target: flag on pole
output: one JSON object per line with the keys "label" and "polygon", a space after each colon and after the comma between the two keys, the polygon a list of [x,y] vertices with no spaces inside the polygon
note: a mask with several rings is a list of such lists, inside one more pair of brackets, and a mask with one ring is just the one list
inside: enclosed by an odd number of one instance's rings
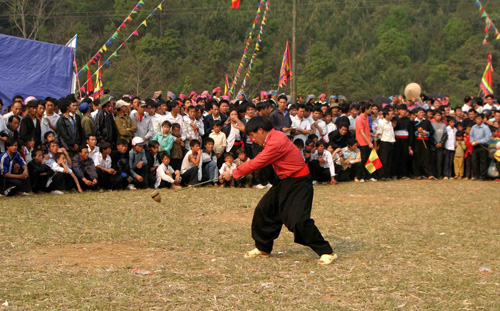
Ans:
{"label": "flag on pole", "polygon": [[227,94],[229,87],[228,76],[226,73],[225,78],[225,88],[224,95],[228,95]]}
{"label": "flag on pole", "polygon": [[372,150],[368,159],[365,165],[365,167],[370,174],[374,173],[375,171],[379,169],[383,166],[380,159],[379,159],[378,155],[375,150]]}
{"label": "flag on pole", "polygon": [[94,100],[101,97],[103,91],[102,76],[101,61],[99,58],[98,64],[99,68],[97,72],[96,73],[96,82],[95,86],[94,95],[93,93]]}
{"label": "flag on pole", "polygon": [[488,60],[486,68],[482,78],[480,86],[481,90],[484,94],[484,96],[489,95],[493,95],[494,92],[493,89],[492,72],[493,74],[492,59],[492,54],[490,53],[488,57]]}
{"label": "flag on pole", "polygon": [[240,7],[240,0],[232,0],[232,8],[235,9],[239,9]]}
{"label": "flag on pole", "polygon": [[292,78],[293,76],[293,69],[291,64],[291,60],[288,39],[286,45],[286,50],[285,50],[282,63],[281,68],[278,86],[281,87],[285,86]]}
{"label": "flag on pole", "polygon": [[87,94],[91,95],[89,96],[93,95],[93,89],[92,74],[90,70],[90,64],[88,64],[87,79]]}

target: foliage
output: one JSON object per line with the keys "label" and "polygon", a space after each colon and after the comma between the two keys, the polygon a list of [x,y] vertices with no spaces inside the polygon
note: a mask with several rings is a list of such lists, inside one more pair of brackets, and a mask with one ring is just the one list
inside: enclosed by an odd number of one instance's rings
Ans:
{"label": "foliage", "polygon": [[[413,81],[420,83],[424,92],[442,92],[450,95],[453,102],[459,102],[465,94],[477,94],[479,82],[485,67],[488,53],[493,52],[494,67],[500,66],[500,42],[494,39],[492,29],[488,46],[481,45],[484,38],[484,21],[472,0],[397,0],[353,1],[326,0],[316,1],[298,0],[297,63],[295,70],[299,92],[305,94],[322,92],[360,99],[380,94],[390,95],[402,92],[406,84]],[[223,85],[226,72],[232,80],[236,72],[259,1],[243,1],[240,10],[230,10],[230,1],[202,0],[175,0],[162,3],[164,8],[149,19],[147,28],[141,27],[139,39],[134,36],[104,70],[104,85],[119,93],[137,93],[142,96],[150,96],[154,90],[172,91],[177,94],[204,90]],[[80,68],[95,54],[127,16],[138,0],[99,1],[95,0],[62,0],[58,1],[45,1],[44,23],[37,32],[37,39],[64,45],[75,33],[79,34],[77,61]],[[247,94],[276,88],[286,39],[292,40],[292,1],[274,0],[270,2],[267,23],[264,28],[261,47],[246,89]],[[158,4],[159,0],[145,0],[143,5],[104,56],[105,60]],[[6,1],[0,1],[0,8],[5,15],[0,16],[0,32],[11,35],[24,36],[15,24],[14,13]],[[484,0],[483,4],[494,23],[500,26],[500,2]],[[495,90],[500,94],[500,74],[494,73]],[[246,59],[251,59],[258,27]],[[28,4],[27,12],[37,1],[15,0]],[[34,17],[28,14],[26,28],[32,26]]]}

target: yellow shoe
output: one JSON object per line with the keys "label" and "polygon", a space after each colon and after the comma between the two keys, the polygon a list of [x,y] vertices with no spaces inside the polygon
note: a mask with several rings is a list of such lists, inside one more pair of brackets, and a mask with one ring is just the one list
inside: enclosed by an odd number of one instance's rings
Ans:
{"label": "yellow shoe", "polygon": [[258,257],[263,258],[267,258],[271,255],[267,253],[261,251],[256,248],[248,252],[244,255],[244,258],[256,258]]}
{"label": "yellow shoe", "polygon": [[337,254],[323,254],[318,261],[318,264],[323,265],[328,265],[332,263],[332,262],[338,258]]}

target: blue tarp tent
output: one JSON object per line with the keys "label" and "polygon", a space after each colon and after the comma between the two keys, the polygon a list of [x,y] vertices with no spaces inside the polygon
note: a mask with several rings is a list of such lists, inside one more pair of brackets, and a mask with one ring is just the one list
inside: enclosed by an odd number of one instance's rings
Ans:
{"label": "blue tarp tent", "polygon": [[0,34],[0,97],[4,103],[4,109],[10,105],[12,97],[16,95],[20,95],[26,98],[28,96],[34,96],[38,99],[43,99],[49,96],[57,98],[64,97],[70,93],[72,80],[73,52],[72,48],[65,46],[20,38]]}

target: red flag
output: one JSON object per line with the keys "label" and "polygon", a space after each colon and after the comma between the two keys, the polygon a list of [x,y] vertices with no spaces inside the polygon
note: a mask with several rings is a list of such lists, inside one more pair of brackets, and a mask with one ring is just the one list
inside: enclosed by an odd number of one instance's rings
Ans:
{"label": "red flag", "polygon": [[136,29],[133,33],[133,35],[139,36],[139,34],[137,30]]}
{"label": "red flag", "polygon": [[225,88],[224,95],[225,95],[229,94],[227,93],[229,89],[229,85],[228,76],[226,73],[225,78]]}
{"label": "red flag", "polygon": [[93,87],[92,76],[90,68],[90,64],[88,64],[87,79],[87,94],[93,95]]}
{"label": "red flag", "polygon": [[233,9],[237,9],[240,8],[240,0],[232,0],[232,7]]}
{"label": "red flag", "polygon": [[284,53],[279,79],[278,86],[281,87],[285,86],[292,78],[293,76],[293,67],[292,69],[290,54],[288,41],[287,39],[286,49]]}

